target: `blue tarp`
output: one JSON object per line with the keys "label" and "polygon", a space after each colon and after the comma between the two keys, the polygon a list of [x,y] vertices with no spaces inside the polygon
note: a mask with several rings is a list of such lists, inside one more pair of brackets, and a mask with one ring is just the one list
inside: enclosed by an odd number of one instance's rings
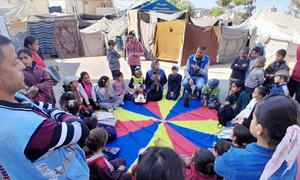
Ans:
{"label": "blue tarp", "polygon": [[157,1],[146,4],[143,4],[132,9],[136,9],[144,11],[151,11],[168,12],[176,12],[181,11],[169,2],[165,0],[157,0]]}

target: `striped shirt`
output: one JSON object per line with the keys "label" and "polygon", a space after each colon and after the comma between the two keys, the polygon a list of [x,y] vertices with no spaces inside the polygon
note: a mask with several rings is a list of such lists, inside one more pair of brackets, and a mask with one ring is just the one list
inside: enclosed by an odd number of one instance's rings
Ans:
{"label": "striped shirt", "polygon": [[[29,110],[45,118],[45,119],[39,126],[32,135],[30,139],[25,148],[24,153],[27,158],[33,162],[41,157],[49,151],[54,150],[63,146],[84,142],[85,138],[89,135],[89,131],[83,122],[76,117],[58,109],[54,108],[50,105],[46,103],[34,102],[35,106],[32,105],[32,102],[28,102],[25,100],[16,99],[20,103],[11,103],[4,101],[0,101],[1,106],[6,106],[11,109],[16,109],[16,111],[27,111]],[[18,107],[22,106],[22,108]]]}

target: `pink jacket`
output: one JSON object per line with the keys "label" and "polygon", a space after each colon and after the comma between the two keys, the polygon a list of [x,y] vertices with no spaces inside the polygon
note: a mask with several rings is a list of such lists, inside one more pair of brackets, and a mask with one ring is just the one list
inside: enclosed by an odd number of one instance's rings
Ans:
{"label": "pink jacket", "polygon": [[126,47],[126,51],[128,59],[128,64],[131,66],[135,66],[139,65],[139,66],[141,65],[141,61],[140,57],[144,54],[144,50],[142,44],[138,41],[137,40],[134,42],[129,42]]}
{"label": "pink jacket", "polygon": [[300,82],[300,44],[297,49],[297,52],[296,57],[297,61],[294,67],[294,69],[292,73],[291,78],[298,82]]}

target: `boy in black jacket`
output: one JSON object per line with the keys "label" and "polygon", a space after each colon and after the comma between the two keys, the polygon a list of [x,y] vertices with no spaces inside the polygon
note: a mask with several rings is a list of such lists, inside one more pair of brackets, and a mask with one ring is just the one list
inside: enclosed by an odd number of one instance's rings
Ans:
{"label": "boy in black jacket", "polygon": [[249,50],[250,49],[246,48],[242,50],[241,49],[240,56],[235,59],[235,60],[231,65],[232,72],[230,78],[230,88],[232,84],[232,83],[238,81],[238,80],[245,81],[245,77],[247,69],[248,69],[249,63],[248,54]]}
{"label": "boy in black jacket", "polygon": [[166,97],[166,99],[171,100],[176,100],[180,94],[181,85],[182,77],[179,73],[178,75],[178,68],[176,65],[172,67],[172,75],[171,73],[168,77],[168,91]]}

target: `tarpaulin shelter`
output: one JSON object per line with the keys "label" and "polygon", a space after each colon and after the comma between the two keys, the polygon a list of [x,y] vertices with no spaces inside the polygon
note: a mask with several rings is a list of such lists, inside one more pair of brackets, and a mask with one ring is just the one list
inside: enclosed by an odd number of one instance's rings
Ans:
{"label": "tarpaulin shelter", "polygon": [[158,22],[155,35],[155,58],[157,59],[170,61],[177,62],[180,66],[184,66],[189,56],[194,53],[199,45],[201,44],[207,47],[207,52],[211,59],[211,64],[216,64],[216,58],[218,53],[219,41],[221,34],[220,27],[214,27],[204,28],[196,26],[183,20],[176,20],[178,21]]}
{"label": "tarpaulin shelter", "polygon": [[246,47],[250,36],[249,33],[249,29],[233,28],[225,26],[221,28],[221,34],[218,53],[217,62],[228,63],[232,63],[234,59],[238,56],[241,50]]}
{"label": "tarpaulin shelter", "polygon": [[105,55],[105,46],[108,40],[114,39],[117,37],[115,36],[120,36],[125,33],[127,26],[127,19],[124,15],[123,17],[114,20],[110,20],[106,18],[105,17],[98,21],[92,25],[84,29],[80,30],[80,35],[84,50],[85,56],[101,56]]}
{"label": "tarpaulin shelter", "polygon": [[268,60],[275,60],[275,54],[278,49],[287,49],[287,55],[294,59],[297,46],[300,44],[300,19],[292,16],[281,13],[275,12],[263,11],[259,11],[243,23],[237,26],[231,27],[238,29],[248,29],[250,33],[251,37],[250,43],[250,47],[254,47],[256,43],[260,42],[265,43],[263,42],[270,38],[270,42],[266,44],[265,50],[266,52],[266,56]]}

